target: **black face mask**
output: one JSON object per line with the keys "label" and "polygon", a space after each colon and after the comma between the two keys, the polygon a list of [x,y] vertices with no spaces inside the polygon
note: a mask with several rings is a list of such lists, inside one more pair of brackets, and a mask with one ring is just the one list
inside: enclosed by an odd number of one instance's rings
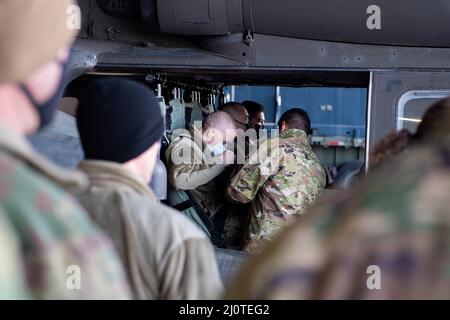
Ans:
{"label": "black face mask", "polygon": [[44,103],[38,103],[28,88],[23,83],[19,86],[21,90],[26,96],[37,112],[40,120],[39,130],[50,124],[53,118],[55,112],[59,105],[61,99],[63,95],[66,84],[68,73],[68,63],[66,62],[64,63],[59,63],[62,69],[61,78],[57,89],[53,95]]}
{"label": "black face mask", "polygon": [[264,125],[257,124],[253,126],[255,127],[254,128],[257,134],[257,138],[259,139],[260,135],[260,130],[263,130],[264,129]]}
{"label": "black face mask", "polygon": [[250,123],[244,123],[240,121],[233,119],[233,121],[243,126],[244,128],[243,130],[245,131],[249,129],[250,129]]}
{"label": "black face mask", "polygon": [[259,134],[259,130],[263,130],[264,129],[264,125],[262,125],[256,124],[255,126],[254,124],[254,128]]}

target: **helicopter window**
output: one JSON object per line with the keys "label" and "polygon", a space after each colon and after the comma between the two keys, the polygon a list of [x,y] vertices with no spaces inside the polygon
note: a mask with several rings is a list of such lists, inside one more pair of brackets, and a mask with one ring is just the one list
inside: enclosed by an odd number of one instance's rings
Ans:
{"label": "helicopter window", "polygon": [[397,130],[407,129],[413,133],[416,131],[418,125],[429,106],[440,99],[450,96],[450,90],[417,90],[413,91],[409,91],[403,94],[400,98],[397,107]]}

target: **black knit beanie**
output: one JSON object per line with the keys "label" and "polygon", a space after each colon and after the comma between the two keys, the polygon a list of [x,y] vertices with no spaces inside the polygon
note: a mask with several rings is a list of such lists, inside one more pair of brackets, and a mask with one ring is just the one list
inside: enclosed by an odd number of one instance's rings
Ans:
{"label": "black knit beanie", "polygon": [[77,111],[77,124],[82,146],[84,150],[86,159],[110,161],[120,163],[124,163],[138,157],[147,150],[156,142],[160,140],[164,130],[164,125],[160,109],[153,92],[143,84],[127,80],[117,79],[94,80],[83,93]]}

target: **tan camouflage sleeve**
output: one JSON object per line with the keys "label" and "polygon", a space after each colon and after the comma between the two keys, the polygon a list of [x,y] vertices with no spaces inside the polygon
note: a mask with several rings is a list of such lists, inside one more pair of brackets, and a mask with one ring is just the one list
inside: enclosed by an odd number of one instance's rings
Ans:
{"label": "tan camouflage sleeve", "polygon": [[225,166],[221,165],[217,165],[206,167],[205,165],[185,164],[183,165],[176,165],[171,168],[170,173],[170,181],[173,186],[178,189],[185,190],[193,190],[211,181],[212,180],[225,170]]}
{"label": "tan camouflage sleeve", "polygon": [[[212,165],[210,164],[204,163],[201,151],[196,150],[189,144],[188,144],[182,142],[169,149],[166,155],[169,163],[169,181],[175,188],[183,190],[193,190],[211,181],[225,170],[225,165],[219,164]],[[173,159],[171,155],[182,155],[185,150],[191,150],[191,155],[185,158],[181,156],[177,159]]]}

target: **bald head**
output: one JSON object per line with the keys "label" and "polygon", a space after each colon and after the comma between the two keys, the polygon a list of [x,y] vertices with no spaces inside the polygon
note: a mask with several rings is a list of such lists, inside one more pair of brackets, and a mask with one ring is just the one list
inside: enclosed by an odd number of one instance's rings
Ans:
{"label": "bald head", "polygon": [[232,118],[231,117],[228,113],[222,111],[218,111],[208,115],[204,122],[203,126],[205,130],[212,128],[214,128],[223,131],[235,129],[235,125]]}
{"label": "bald head", "polygon": [[203,132],[204,132],[207,144],[214,142],[215,143],[219,143],[215,140],[220,136],[223,137],[223,142],[230,142],[235,138],[236,134],[236,127],[234,122],[230,115],[223,111],[219,111],[208,115],[203,124]]}
{"label": "bald head", "polygon": [[234,121],[236,126],[236,128],[244,130],[246,131],[249,120],[249,114],[247,110],[242,104],[235,102],[230,102],[223,105],[220,110],[229,114]]}

